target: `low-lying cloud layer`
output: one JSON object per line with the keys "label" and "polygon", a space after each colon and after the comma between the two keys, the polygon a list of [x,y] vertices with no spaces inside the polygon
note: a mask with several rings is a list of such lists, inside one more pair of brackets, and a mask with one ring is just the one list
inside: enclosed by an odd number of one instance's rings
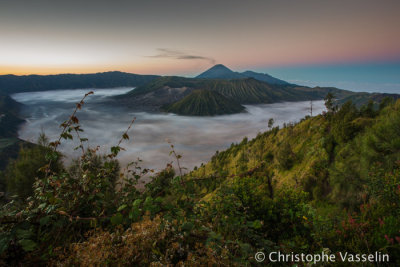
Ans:
{"label": "low-lying cloud layer", "polygon": [[[250,138],[267,129],[267,120],[274,117],[275,125],[281,125],[285,122],[295,122],[309,114],[310,102],[292,102],[246,106],[247,113],[213,117],[188,117],[162,113],[132,112],[123,107],[102,105],[101,100],[106,96],[127,92],[132,88],[122,88],[118,89],[96,89],[95,94],[89,97],[83,109],[79,111],[77,115],[84,130],[82,137],[88,137],[90,147],[100,145],[102,152],[107,153],[112,145],[116,145],[122,134],[126,129],[133,117],[137,118],[129,134],[131,139],[121,144],[127,150],[120,154],[119,158],[123,165],[138,158],[143,160],[142,166],[158,169],[162,169],[169,162],[174,160],[169,154],[170,149],[166,139],[170,140],[175,146],[177,152],[183,156],[182,165],[190,170],[195,166],[208,161],[216,150],[223,150],[229,147],[231,143],[239,142],[246,136]],[[67,90],[14,94],[13,98],[25,104],[24,112],[27,117],[27,121],[19,131],[20,138],[31,141],[35,141],[42,129],[52,141],[59,135],[60,131],[59,125],[68,118],[76,103],[89,89],[83,90]],[[60,148],[69,158],[78,155],[73,149],[77,144],[72,144],[69,140]],[[314,101],[313,106],[313,114],[321,113],[324,109],[323,101]]]}

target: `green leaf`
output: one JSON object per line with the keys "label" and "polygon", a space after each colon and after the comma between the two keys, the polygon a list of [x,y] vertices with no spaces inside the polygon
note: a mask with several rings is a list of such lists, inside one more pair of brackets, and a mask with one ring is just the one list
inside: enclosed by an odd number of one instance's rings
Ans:
{"label": "green leaf", "polygon": [[18,243],[22,246],[23,250],[28,251],[26,252],[30,251],[34,251],[36,249],[37,245],[35,242],[29,239],[22,239],[21,241],[20,239]]}
{"label": "green leaf", "polygon": [[137,221],[139,218],[141,214],[140,210],[136,210],[138,209],[131,211],[129,214],[129,219],[134,220],[132,221]]}
{"label": "green leaf", "polygon": [[39,205],[38,208],[39,209],[44,209],[47,205],[47,203],[43,203]]}
{"label": "green leaf", "polygon": [[42,217],[39,222],[40,222],[40,224],[41,226],[46,225],[47,225],[51,218],[51,216],[44,216],[46,217]]}
{"label": "green leaf", "polygon": [[67,132],[63,132],[65,133],[61,134],[61,137],[64,139],[71,139],[72,140],[73,139],[72,135]]}
{"label": "green leaf", "polygon": [[163,200],[163,198],[161,197],[157,197],[154,201],[158,203],[161,203]]}
{"label": "green leaf", "polygon": [[153,198],[149,196],[145,199],[145,200],[143,204],[143,206],[144,210],[151,211],[152,211],[153,202]]}
{"label": "green leaf", "polygon": [[110,220],[113,225],[117,225],[122,223],[123,219],[123,215],[120,213],[115,214],[114,216],[112,216]]}
{"label": "green leaf", "polygon": [[17,229],[16,234],[17,238],[20,239],[26,239],[32,236],[32,232],[29,230]]}
{"label": "green leaf", "polygon": [[120,152],[121,148],[118,146],[115,146],[111,147],[111,153],[115,155],[116,155]]}
{"label": "green leaf", "polygon": [[10,234],[6,233],[1,233],[0,236],[0,255],[6,250],[7,250],[8,247],[11,240],[12,239]]}
{"label": "green leaf", "polygon": [[58,153],[54,151],[53,151],[46,153],[45,157],[47,161],[56,161],[58,157]]}
{"label": "green leaf", "polygon": [[140,199],[136,199],[132,204],[132,205],[134,209],[138,209],[140,205],[142,200]]}
{"label": "green leaf", "polygon": [[124,204],[120,206],[117,211],[120,211],[126,208],[127,206],[128,205]]}
{"label": "green leaf", "polygon": [[262,224],[260,220],[255,220],[254,222],[253,220],[252,227],[252,228],[256,229],[260,229],[262,226]]}
{"label": "green leaf", "polygon": [[194,228],[194,224],[191,222],[185,222],[181,227],[182,230],[185,231],[189,232],[190,231]]}

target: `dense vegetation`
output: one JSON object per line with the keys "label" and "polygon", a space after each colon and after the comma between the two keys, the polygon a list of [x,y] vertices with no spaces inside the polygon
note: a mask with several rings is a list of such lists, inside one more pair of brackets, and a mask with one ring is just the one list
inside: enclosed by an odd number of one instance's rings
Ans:
{"label": "dense vegetation", "polygon": [[350,101],[356,105],[358,107],[360,107],[365,104],[372,100],[373,102],[376,106],[380,103],[386,98],[391,98],[396,100],[400,98],[400,94],[379,93],[371,93],[361,92],[359,93],[353,94],[339,100],[338,103],[340,105]]}
{"label": "dense vegetation", "polygon": [[170,105],[165,106],[163,110],[167,112],[174,113],[182,115],[207,116],[211,116],[225,114],[231,114],[241,112],[245,109],[243,106],[229,99],[214,91],[204,90],[195,90],[189,95],[185,97],[181,100]]}
{"label": "dense vegetation", "polygon": [[[22,173],[29,162],[30,169],[39,172],[27,173],[24,181],[13,181],[12,176],[6,179],[8,186],[16,196],[8,196],[0,214],[0,249],[2,265],[34,265],[43,264],[63,266],[82,265],[86,266],[101,265],[107,266],[146,265],[160,266],[169,264],[190,266],[215,265],[235,266],[256,265],[253,254],[258,251],[270,252],[275,251],[302,253],[343,252],[367,254],[377,251],[389,254],[392,266],[400,265],[400,101],[384,100],[377,110],[372,102],[359,109],[350,102],[337,109],[330,93],[326,100],[327,112],[321,115],[306,118],[297,124],[286,124],[281,130],[270,121],[270,130],[260,134],[252,140],[245,138],[225,151],[216,153],[209,162],[184,175],[179,161],[181,157],[171,144],[171,153],[175,158],[176,173],[170,163],[162,172],[154,174],[149,170],[140,168],[139,162],[134,162],[122,171],[116,159],[125,139],[129,139],[128,128],[117,145],[113,147],[108,155],[99,155],[97,149],[84,146],[86,139],[80,139],[82,155],[69,166],[62,167],[59,162],[61,155],[56,151],[61,142],[73,138],[73,134],[82,130],[76,113],[82,106],[83,100],[69,119],[62,124],[62,132],[59,139],[51,143],[42,142],[44,152],[40,154],[26,152],[30,157],[22,156],[9,166],[8,171],[13,174]],[[152,174],[152,179],[142,191],[136,188],[138,180],[145,174]],[[25,191],[27,185],[32,186],[31,192]],[[46,164],[39,160],[44,155]]]}
{"label": "dense vegetation", "polygon": [[140,75],[115,71],[113,72],[109,72],[90,74],[69,74],[47,75],[27,75],[23,76],[9,75],[0,75],[0,93],[7,94],[11,94],[20,92],[43,91],[50,90],[67,89],[90,88],[107,88],[131,86],[140,86],[158,77],[157,75]]}

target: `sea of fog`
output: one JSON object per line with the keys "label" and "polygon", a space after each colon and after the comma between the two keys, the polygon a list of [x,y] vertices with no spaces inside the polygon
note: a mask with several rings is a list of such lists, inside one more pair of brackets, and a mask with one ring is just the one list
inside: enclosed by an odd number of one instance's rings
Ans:
{"label": "sea of fog", "polygon": [[[129,92],[133,88],[118,88],[114,89],[93,89],[94,94],[88,97],[82,109],[78,111],[77,115],[84,131],[80,136],[89,138],[88,144],[93,147],[100,146],[101,153],[108,153],[111,146],[115,146],[133,118],[137,118],[129,133],[130,139],[123,141],[122,146],[127,150],[118,155],[123,167],[128,163],[139,158],[143,161],[140,166],[160,170],[168,163],[175,160],[169,155],[170,148],[167,139],[174,144],[177,152],[183,156],[181,164],[189,170],[209,160],[216,150],[220,151],[229,147],[231,143],[239,142],[245,137],[252,138],[267,129],[267,121],[272,117],[275,121],[275,125],[281,125],[285,122],[295,122],[309,114],[310,102],[291,102],[257,105],[245,105],[247,112],[238,114],[212,117],[191,117],[162,113],[133,112],[122,106],[105,104],[104,98]],[[24,104],[23,111],[26,121],[19,130],[19,137],[35,143],[40,133],[44,132],[51,140],[55,140],[61,132],[60,124],[67,119],[74,109],[75,105],[90,89],[77,89],[73,90],[66,90],[20,93],[12,95],[15,100]],[[66,162],[80,154],[72,149],[78,145],[72,141],[65,141],[60,149],[66,156]],[[321,113],[324,109],[324,101],[313,101],[313,114]]]}

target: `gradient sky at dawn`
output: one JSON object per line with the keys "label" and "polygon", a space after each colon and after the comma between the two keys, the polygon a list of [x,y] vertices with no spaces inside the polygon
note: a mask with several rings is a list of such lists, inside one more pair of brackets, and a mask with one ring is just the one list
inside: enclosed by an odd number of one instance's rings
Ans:
{"label": "gradient sky at dawn", "polygon": [[327,1],[319,0],[235,1],[201,0],[145,1],[95,1],[1,0],[0,7],[0,74],[19,74],[84,73],[117,70],[143,74],[180,75],[195,75],[216,63],[222,63],[236,70],[270,70],[285,79],[285,72],[278,69],[332,65],[395,64],[400,61],[400,0],[372,0]]}

